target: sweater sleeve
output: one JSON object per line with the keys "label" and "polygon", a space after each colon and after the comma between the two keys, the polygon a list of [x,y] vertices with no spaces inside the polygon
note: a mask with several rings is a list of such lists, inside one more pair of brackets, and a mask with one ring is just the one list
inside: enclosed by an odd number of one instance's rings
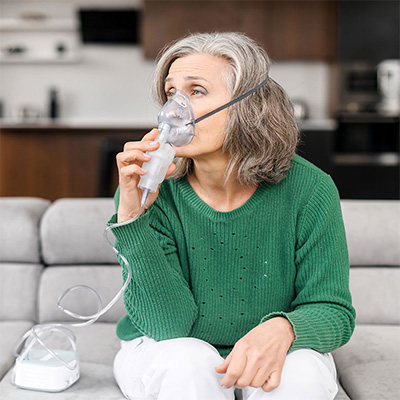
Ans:
{"label": "sweater sleeve", "polygon": [[[169,229],[167,217],[160,213],[153,204],[145,214],[132,223],[112,229],[115,239],[115,247],[127,260],[132,270],[132,278],[124,294],[124,302],[130,321],[142,334],[157,340],[162,340],[188,336],[197,315],[197,307],[188,283],[184,278],[172,233]],[[120,263],[123,267],[123,277],[125,282],[128,272],[125,265],[119,257]],[[116,222],[116,213],[107,224],[111,225]],[[117,210],[119,194],[118,190],[115,197]]]}
{"label": "sweater sleeve", "polygon": [[264,317],[261,322],[277,316],[285,316],[293,326],[295,338],[290,351],[305,348],[310,348],[323,353],[330,352],[348,342],[354,329],[355,311],[351,303],[351,297],[349,289],[349,264],[347,246],[338,192],[333,182],[329,176],[323,176],[300,216],[298,221],[297,240],[295,255],[296,276],[295,283],[295,298],[291,306],[292,312],[280,312],[272,313]]}

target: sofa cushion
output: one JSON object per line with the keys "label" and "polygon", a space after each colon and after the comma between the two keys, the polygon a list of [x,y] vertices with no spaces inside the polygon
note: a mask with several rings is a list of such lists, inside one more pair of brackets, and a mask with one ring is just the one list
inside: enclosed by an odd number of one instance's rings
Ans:
{"label": "sofa cushion", "polygon": [[0,263],[0,320],[26,320],[34,322],[37,318],[37,312],[36,308],[37,304],[37,293],[40,277],[43,267],[41,264]]}
{"label": "sofa cushion", "polygon": [[107,323],[97,322],[87,327],[81,328],[74,328],[73,330],[76,335],[76,342],[79,355],[81,361],[86,362],[110,365],[113,365],[114,359],[120,348],[120,344],[121,342],[116,335],[116,323]]}
{"label": "sofa cushion", "polygon": [[112,400],[123,400],[125,399],[115,381],[113,374],[113,370],[111,365],[106,365],[82,362],[80,365],[80,371],[81,377],[75,384],[65,391],[54,394],[36,391],[24,390],[14,386],[11,383],[12,370],[4,377],[0,384],[0,397],[8,400],[55,400],[70,400],[74,399],[85,400],[103,399]]}
{"label": "sofa cushion", "polygon": [[[0,321],[0,338],[1,336],[0,345],[0,379],[4,375],[13,364],[15,359],[13,351],[18,341],[23,335],[26,332],[32,327],[32,323],[27,321]],[[7,397],[0,397],[5,399]]]}
{"label": "sofa cushion", "polygon": [[400,326],[380,325],[367,325],[357,324],[353,334],[348,344],[334,351],[333,354],[338,371],[338,375],[341,379],[345,371],[354,366],[378,362],[400,362]]}
{"label": "sofa cushion", "polygon": [[378,200],[342,200],[341,205],[345,225],[351,265],[400,265],[400,202],[395,200],[391,201],[387,200],[382,201]]}
{"label": "sofa cushion", "polygon": [[344,390],[342,386],[338,382],[338,387],[339,389],[337,395],[336,395],[334,400],[350,400],[350,399]]}
{"label": "sofa cushion", "polygon": [[353,300],[353,305],[356,310],[356,323],[361,324],[400,324],[400,267],[381,267],[377,268],[369,267],[354,267],[350,269],[350,288]]}
{"label": "sofa cushion", "polygon": [[[123,283],[122,276],[122,268],[118,265],[105,265],[101,266],[91,265],[63,265],[46,267],[43,272],[38,297],[38,319],[40,323],[44,323],[52,321],[69,321],[80,322],[77,320],[68,316],[56,307],[57,300],[62,293],[69,288],[75,285],[87,285],[98,291],[105,306],[115,296],[120,289]],[[81,315],[90,315],[97,312],[97,302],[95,297],[90,291],[78,289],[80,290],[71,291],[62,302],[63,307]],[[122,296],[118,301],[100,320],[106,322],[116,322],[126,313],[123,302]]]}
{"label": "sofa cushion", "polygon": [[341,379],[341,383],[352,400],[368,400],[372,399],[376,400],[383,399],[399,399],[400,393],[400,382],[399,378],[400,362],[390,361],[372,362],[364,364],[355,365],[344,370]]}
{"label": "sofa cushion", "polygon": [[352,400],[387,399],[397,399],[399,394],[400,348],[400,326],[370,325],[357,324],[354,333],[348,344],[334,351],[333,354],[337,367],[339,380],[345,391]]}
{"label": "sofa cushion", "polygon": [[39,221],[47,207],[50,205],[50,201],[38,198],[4,197],[0,199],[0,214],[1,218],[0,231],[0,262],[15,262],[40,263],[39,229]]}
{"label": "sofa cushion", "polygon": [[118,263],[114,252],[104,239],[103,234],[107,222],[114,212],[114,204],[112,198],[102,199],[61,199],[54,202],[44,215],[41,226],[41,233],[43,257],[46,264],[93,264]]}

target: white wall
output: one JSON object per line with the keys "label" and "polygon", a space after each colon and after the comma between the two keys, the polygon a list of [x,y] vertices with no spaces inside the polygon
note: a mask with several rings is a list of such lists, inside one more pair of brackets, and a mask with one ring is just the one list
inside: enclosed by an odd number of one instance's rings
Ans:
{"label": "white wall", "polygon": [[[63,40],[78,48],[82,61],[74,64],[0,64],[0,97],[3,102],[4,113],[6,117],[16,116],[22,106],[32,106],[41,110],[45,117],[47,113],[48,90],[53,85],[59,89],[61,104],[61,114],[63,118],[77,120],[101,120],[118,122],[129,121],[148,123],[156,120],[158,106],[149,98],[149,91],[154,62],[143,57],[142,49],[138,46],[107,46],[79,45],[77,33],[30,33],[28,39],[26,33],[2,32],[1,43],[24,40],[17,35],[23,35],[27,44],[31,39],[32,47],[39,43],[43,46]],[[292,98],[305,100],[310,108],[310,117],[319,119],[326,118],[328,111],[328,65],[323,62],[287,62],[274,64],[270,75],[283,86]],[[61,18],[72,18],[75,14],[75,9],[80,6],[110,6],[111,2],[106,0],[75,0],[65,1],[59,0],[45,1],[0,0],[1,18],[16,17],[22,12],[32,10],[42,10],[52,17]],[[140,7],[140,0],[114,0],[111,5]]]}

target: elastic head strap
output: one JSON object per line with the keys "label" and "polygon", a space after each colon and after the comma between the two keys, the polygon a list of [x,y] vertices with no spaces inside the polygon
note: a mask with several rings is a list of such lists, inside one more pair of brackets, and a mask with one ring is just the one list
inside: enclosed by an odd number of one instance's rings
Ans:
{"label": "elastic head strap", "polygon": [[266,76],[268,77],[258,85],[249,91],[232,100],[224,105],[223,105],[212,111],[200,117],[195,120],[195,123],[197,123],[208,117],[209,117],[238,102],[252,94],[268,82],[270,76]]}

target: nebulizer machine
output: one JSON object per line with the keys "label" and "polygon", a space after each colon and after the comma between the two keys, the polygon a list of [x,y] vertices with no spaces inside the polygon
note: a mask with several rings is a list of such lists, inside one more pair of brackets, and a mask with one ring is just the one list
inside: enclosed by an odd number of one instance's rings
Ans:
{"label": "nebulizer machine", "polygon": [[[103,308],[99,294],[91,287],[84,285],[73,286],[62,293],[57,302],[57,307],[66,314],[82,322],[70,323],[55,323],[39,324],[34,326],[24,334],[17,344],[14,351],[16,358],[12,376],[12,383],[16,386],[25,389],[49,392],[59,392],[68,388],[80,378],[79,361],[75,340],[75,334],[71,328],[84,327],[94,323],[118,301],[131,281],[132,271],[127,259],[116,249],[108,237],[108,233],[114,228],[131,223],[141,216],[145,208],[149,193],[157,191],[159,185],[165,178],[168,167],[173,161],[175,154],[174,146],[179,147],[189,144],[194,136],[195,124],[252,94],[268,81],[268,76],[263,82],[244,94],[195,120],[188,95],[181,90],[177,90],[169,99],[161,109],[158,115],[158,127],[159,133],[156,139],[160,144],[159,148],[151,153],[151,160],[143,164],[142,168],[147,172],[139,181],[138,187],[142,189],[141,207],[136,216],[129,220],[114,224],[106,228],[104,232],[105,239],[125,265],[128,273],[124,284],[111,301]],[[97,303],[97,312],[91,315],[81,315],[69,310],[61,304],[67,295],[76,290],[87,290],[95,296]],[[55,349],[47,343],[55,335],[62,336],[69,345],[67,349]]]}

